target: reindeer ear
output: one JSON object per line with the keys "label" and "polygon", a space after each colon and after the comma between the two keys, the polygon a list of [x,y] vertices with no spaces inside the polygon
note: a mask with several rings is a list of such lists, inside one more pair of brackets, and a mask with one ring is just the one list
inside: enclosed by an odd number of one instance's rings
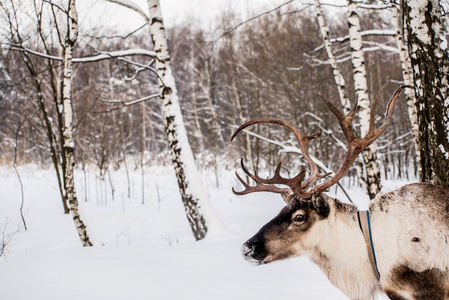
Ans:
{"label": "reindeer ear", "polygon": [[313,195],[312,198],[312,202],[313,206],[322,219],[327,218],[330,212],[330,206],[328,201],[320,194],[316,195]]}
{"label": "reindeer ear", "polygon": [[294,198],[296,196],[292,193],[283,193],[281,194],[282,198],[286,204],[289,204],[290,200]]}

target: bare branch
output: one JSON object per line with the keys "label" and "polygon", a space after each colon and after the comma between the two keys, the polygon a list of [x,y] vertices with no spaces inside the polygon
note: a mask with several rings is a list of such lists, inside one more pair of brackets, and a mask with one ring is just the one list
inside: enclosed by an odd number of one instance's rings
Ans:
{"label": "bare branch", "polygon": [[23,214],[24,198],[24,192],[23,185],[20,174],[18,170],[16,165],[17,159],[17,149],[18,139],[21,128],[23,124],[23,122],[21,122],[17,129],[15,134],[14,149],[14,157],[13,166],[15,170],[16,174],[18,178],[21,190],[21,200],[20,213],[25,230],[27,230],[27,227],[25,219]]}
{"label": "bare branch", "polygon": [[[360,32],[362,37],[371,36],[393,36],[393,38],[396,34],[394,30],[368,30]],[[343,43],[349,41],[350,38],[349,35],[345,35],[347,36],[335,38],[330,40],[332,44],[333,43],[337,42],[339,43]],[[324,48],[326,46],[323,44],[313,50],[312,52],[315,52],[320,50]]]}
{"label": "bare branch", "polygon": [[134,11],[144,18],[145,22],[148,24],[150,24],[150,20],[148,16],[144,12],[141,8],[140,6],[133,2],[128,0],[126,2],[118,0],[105,0],[105,1],[117,4],[127,8]]}
{"label": "bare branch", "polygon": [[69,13],[68,12],[68,11],[64,9],[55,3],[51,1],[47,0],[43,0],[43,2],[45,2],[49,4],[53,7],[55,7],[62,11],[65,14]]}
{"label": "bare branch", "polygon": [[[150,51],[145,49],[131,49],[127,50],[116,51],[108,52],[99,52],[99,55],[85,57],[73,58],[73,63],[85,63],[96,62],[108,59],[115,58],[120,58],[130,56],[143,56],[156,57],[156,53],[154,51]],[[45,58],[59,61],[63,61],[62,57],[50,55],[26,48],[21,45],[5,43],[2,44],[7,44],[11,46],[10,50],[20,51],[38,56]]]}
{"label": "bare branch", "polygon": [[13,232],[9,233],[5,232],[7,228],[9,223],[7,219],[0,233],[2,236],[0,242],[0,257],[5,257],[5,253],[7,252],[7,248],[8,244],[12,241],[13,237],[19,232],[20,232],[20,227],[16,228],[18,229]]}
{"label": "bare branch", "polygon": [[118,35],[106,36],[93,36],[89,34],[82,35],[93,39],[112,39],[116,38],[125,39],[139,31],[143,28],[149,24],[145,23],[144,24],[138,27],[138,28],[123,36]]}
{"label": "bare branch", "polygon": [[[214,42],[216,42],[226,35],[234,31],[241,26],[254,20],[264,15],[269,14],[280,9],[282,7],[294,1],[295,0],[290,0],[286,2],[285,2],[274,8],[270,10],[263,12],[244,21],[227,30],[224,31],[219,37],[214,40]],[[113,0],[109,0],[107,1],[111,1]]]}
{"label": "bare branch", "polygon": [[126,106],[130,106],[152,99],[160,97],[160,95],[158,94],[154,94],[139,99],[128,102],[124,102],[123,100],[116,100],[98,99],[101,101],[107,103],[119,103],[122,105],[107,109],[105,112],[109,112],[120,109]]}

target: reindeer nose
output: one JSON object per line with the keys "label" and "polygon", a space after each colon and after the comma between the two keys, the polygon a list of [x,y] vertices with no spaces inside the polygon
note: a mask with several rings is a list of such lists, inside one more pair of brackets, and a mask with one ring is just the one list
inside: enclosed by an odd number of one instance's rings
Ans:
{"label": "reindeer nose", "polygon": [[252,253],[253,254],[256,247],[254,244],[252,244],[248,241],[241,246],[241,250],[242,254],[246,257],[250,257]]}
{"label": "reindeer nose", "polygon": [[263,240],[260,240],[256,238],[251,238],[251,239],[244,243],[241,248],[241,251],[245,259],[246,260],[251,263],[257,265],[259,265],[267,262],[265,261],[267,254]]}

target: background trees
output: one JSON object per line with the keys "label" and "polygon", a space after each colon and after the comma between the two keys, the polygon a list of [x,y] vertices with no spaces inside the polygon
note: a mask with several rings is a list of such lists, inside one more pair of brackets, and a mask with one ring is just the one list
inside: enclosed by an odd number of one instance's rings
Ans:
{"label": "background trees", "polygon": [[[285,1],[290,2],[231,31],[240,21],[236,13],[227,10],[217,20],[216,33],[194,26],[192,22],[171,27],[167,31],[170,59],[188,139],[199,169],[214,168],[218,185],[220,168],[234,168],[240,156],[246,156],[255,170],[267,171],[282,158],[285,173],[305,166],[298,156],[278,149],[259,139],[241,138],[236,145],[229,145],[228,140],[236,125],[250,119],[265,117],[283,118],[295,124],[307,135],[322,131],[324,136],[310,143],[310,152],[332,169],[337,169],[344,154],[337,122],[329,113],[319,98],[318,91],[339,106],[343,82],[348,100],[353,104],[357,91],[353,71],[347,11],[345,6],[330,9],[323,5],[320,24],[314,11],[316,3],[303,4],[298,1]],[[122,38],[109,29],[97,30],[94,37],[81,29],[74,52],[74,58],[90,58],[74,60],[72,81],[73,119],[73,137],[76,145],[75,162],[79,168],[94,168],[107,186],[109,171],[118,168],[141,169],[144,177],[144,167],[151,164],[171,164],[162,104],[159,100],[159,79],[152,55],[117,56],[125,44],[127,49],[148,49],[150,38],[146,27]],[[58,19],[51,16],[62,11],[48,1],[1,1],[2,13],[0,71],[0,160],[10,163],[16,144],[18,163],[34,162],[43,165],[54,164],[59,183],[64,210],[68,212],[64,183],[64,147],[61,74],[63,70],[61,45],[57,32]],[[359,56],[363,56],[367,81],[367,98],[373,98],[386,81],[393,80],[382,97],[387,100],[399,83],[403,85],[407,62],[403,42],[409,40],[409,45],[425,45],[417,40],[411,25],[405,31],[395,4],[383,0],[357,4],[360,23]],[[382,178],[416,178],[419,169],[410,119],[414,107],[398,101],[388,132],[377,143],[377,158]],[[282,129],[259,126],[252,129],[258,134],[293,145],[290,135]],[[439,64],[447,88],[447,74],[441,61],[447,61],[447,51],[436,55],[415,53],[415,79],[426,74],[416,63],[424,61],[416,57],[436,57],[441,60],[430,62]],[[433,164],[442,166],[448,161],[445,152],[449,147],[441,140],[433,139],[433,149],[441,150]],[[431,113],[422,110],[420,124],[447,124],[445,119],[424,119]],[[441,33],[430,40],[432,45],[444,45]],[[359,184],[355,167],[349,174],[350,182]],[[328,28],[326,45],[320,32],[325,22]],[[32,9],[31,13],[15,15],[27,4]],[[442,81],[440,102],[448,96]],[[442,21],[440,28],[444,28],[444,11],[436,11]],[[423,136],[447,137],[447,133],[438,131],[437,135],[427,134]],[[382,113],[386,102],[381,100],[377,113]],[[363,117],[354,127],[361,132]],[[335,76],[343,78],[338,91]],[[407,17],[413,11],[411,6],[403,11]],[[424,102],[425,96],[421,107],[431,108],[433,104]],[[439,7],[435,0],[429,7]],[[421,164],[427,170],[428,160]],[[146,192],[142,187],[142,203]],[[442,112],[441,105],[434,110]],[[340,74],[335,75],[336,65]],[[420,48],[411,46],[411,51]]]}

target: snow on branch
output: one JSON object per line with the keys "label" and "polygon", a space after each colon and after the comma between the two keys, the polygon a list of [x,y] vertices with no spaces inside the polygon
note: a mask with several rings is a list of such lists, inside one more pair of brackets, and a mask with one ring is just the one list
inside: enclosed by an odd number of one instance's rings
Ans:
{"label": "snow on branch", "polygon": [[[84,63],[95,62],[113,58],[119,58],[129,56],[148,56],[153,58],[156,57],[156,52],[144,49],[130,49],[126,50],[107,52],[102,52],[97,55],[86,57],[73,58],[73,63]],[[63,61],[63,57],[49,55],[41,52],[26,48],[20,45],[11,45],[10,50],[19,51],[32,54],[41,57],[58,61]]]}
{"label": "snow on branch", "polygon": [[[399,54],[400,52],[398,48],[389,46],[374,42],[367,42],[363,41],[362,43],[366,45],[372,45],[372,47],[364,47],[362,48],[363,52],[371,52],[381,50],[392,52],[392,54]],[[316,66],[331,64],[330,60],[324,60],[324,61],[319,59],[315,56],[307,55],[309,54],[304,53],[303,55],[307,57],[309,62],[310,61],[311,61],[310,65],[315,67]],[[343,53],[337,57],[337,63],[341,63],[352,59],[351,52],[346,52],[348,53]],[[286,69],[292,70],[294,69],[290,67]]]}
{"label": "snow on branch", "polygon": [[[393,3],[377,5],[375,4],[367,4],[362,1],[354,1],[352,2],[356,2],[359,8],[368,9],[374,9],[372,10],[379,9],[386,9],[390,8],[394,5]],[[320,5],[323,6],[340,7],[342,8],[347,7],[347,4],[341,4],[330,2],[321,2],[320,0]],[[300,2],[304,5],[310,4],[315,5],[314,3],[305,1]]]}
{"label": "snow on branch", "polygon": [[132,1],[126,0],[105,0],[105,1],[117,4],[132,10],[139,14],[140,15],[144,18],[146,23],[149,24],[150,24],[150,19],[140,6]]}
{"label": "snow on branch", "polygon": [[153,51],[148,50],[144,49],[131,49],[127,50],[108,52],[102,52],[96,56],[80,58],[74,58],[73,61],[75,63],[79,63],[94,62],[112,58],[120,58],[128,56],[143,56],[156,57],[156,53]]}
{"label": "snow on branch", "polygon": [[[394,30],[367,30],[361,32],[362,37],[369,36],[393,36],[393,38],[396,34]],[[332,44],[333,43],[337,42],[339,43],[343,43],[349,41],[350,37],[349,35],[345,35],[347,36],[335,38],[330,40]],[[313,50],[312,52],[315,52],[320,50],[324,48],[326,46],[323,44]]]}
{"label": "snow on branch", "polygon": [[382,44],[381,43],[373,42],[364,41],[363,44],[375,46],[371,48],[375,50],[371,50],[373,51],[378,49],[381,50],[385,50],[391,52],[393,52],[399,54],[400,51],[399,50],[397,47],[393,47]]}
{"label": "snow on branch", "polygon": [[136,70],[136,74],[133,77],[129,78],[125,78],[125,80],[131,80],[139,73],[144,69],[152,71],[158,78],[161,82],[163,86],[167,86],[164,82],[164,78],[163,78],[160,76],[155,68],[151,67],[151,65],[154,61],[154,59],[149,63],[146,65],[136,62],[130,60],[123,57],[118,58],[118,59],[130,64],[140,67],[140,69]]}
{"label": "snow on branch", "polygon": [[[302,157],[302,153],[300,149],[296,147],[287,145],[286,144],[285,142],[282,142],[268,138],[265,137],[251,131],[245,129],[242,131],[259,139],[268,143],[273,144],[280,147],[281,148],[280,153],[293,153],[300,154]],[[309,154],[309,155],[315,164],[327,173],[332,173],[331,175],[335,174],[334,173],[331,169],[327,167],[324,163],[312,155]],[[236,128],[238,127],[236,126],[232,126]]]}
{"label": "snow on branch", "polygon": [[395,5],[394,3],[382,4],[381,5],[371,4],[359,3],[358,6],[358,8],[364,9],[379,10],[388,9],[394,6]]}
{"label": "snow on branch", "polygon": [[395,139],[391,141],[390,141],[384,145],[380,146],[378,144],[377,149],[380,150],[384,150],[391,146],[391,145],[395,144],[399,141],[406,138],[410,140],[407,140],[407,144],[409,141],[413,141],[412,138],[412,132],[410,131],[403,134]]}
{"label": "snow on branch", "polygon": [[153,68],[151,66],[154,62],[156,60],[152,59],[148,64],[141,66],[141,64],[125,59],[122,60],[124,61],[131,64],[137,65],[139,68],[136,69],[134,75],[130,77],[127,77],[126,74],[124,79],[127,81],[131,81],[135,79],[136,79],[137,75],[146,70],[150,70],[154,73],[157,74],[157,71]]}
{"label": "snow on branch", "polygon": [[[320,1],[320,5],[323,6],[340,7],[342,8],[348,6],[345,4],[340,4],[329,2],[325,2],[325,3]],[[315,6],[315,3],[313,2],[302,1],[300,2],[304,5],[308,5]]]}
{"label": "snow on branch", "polygon": [[[361,1],[354,1],[352,2],[357,2],[358,8],[378,10],[391,8],[394,4],[383,4],[379,5],[373,4],[366,4]],[[347,7],[347,4],[341,4],[330,2],[323,2],[319,1],[321,6],[326,6],[343,8]],[[306,1],[302,1],[300,2],[304,5],[315,5],[315,3]]]}

